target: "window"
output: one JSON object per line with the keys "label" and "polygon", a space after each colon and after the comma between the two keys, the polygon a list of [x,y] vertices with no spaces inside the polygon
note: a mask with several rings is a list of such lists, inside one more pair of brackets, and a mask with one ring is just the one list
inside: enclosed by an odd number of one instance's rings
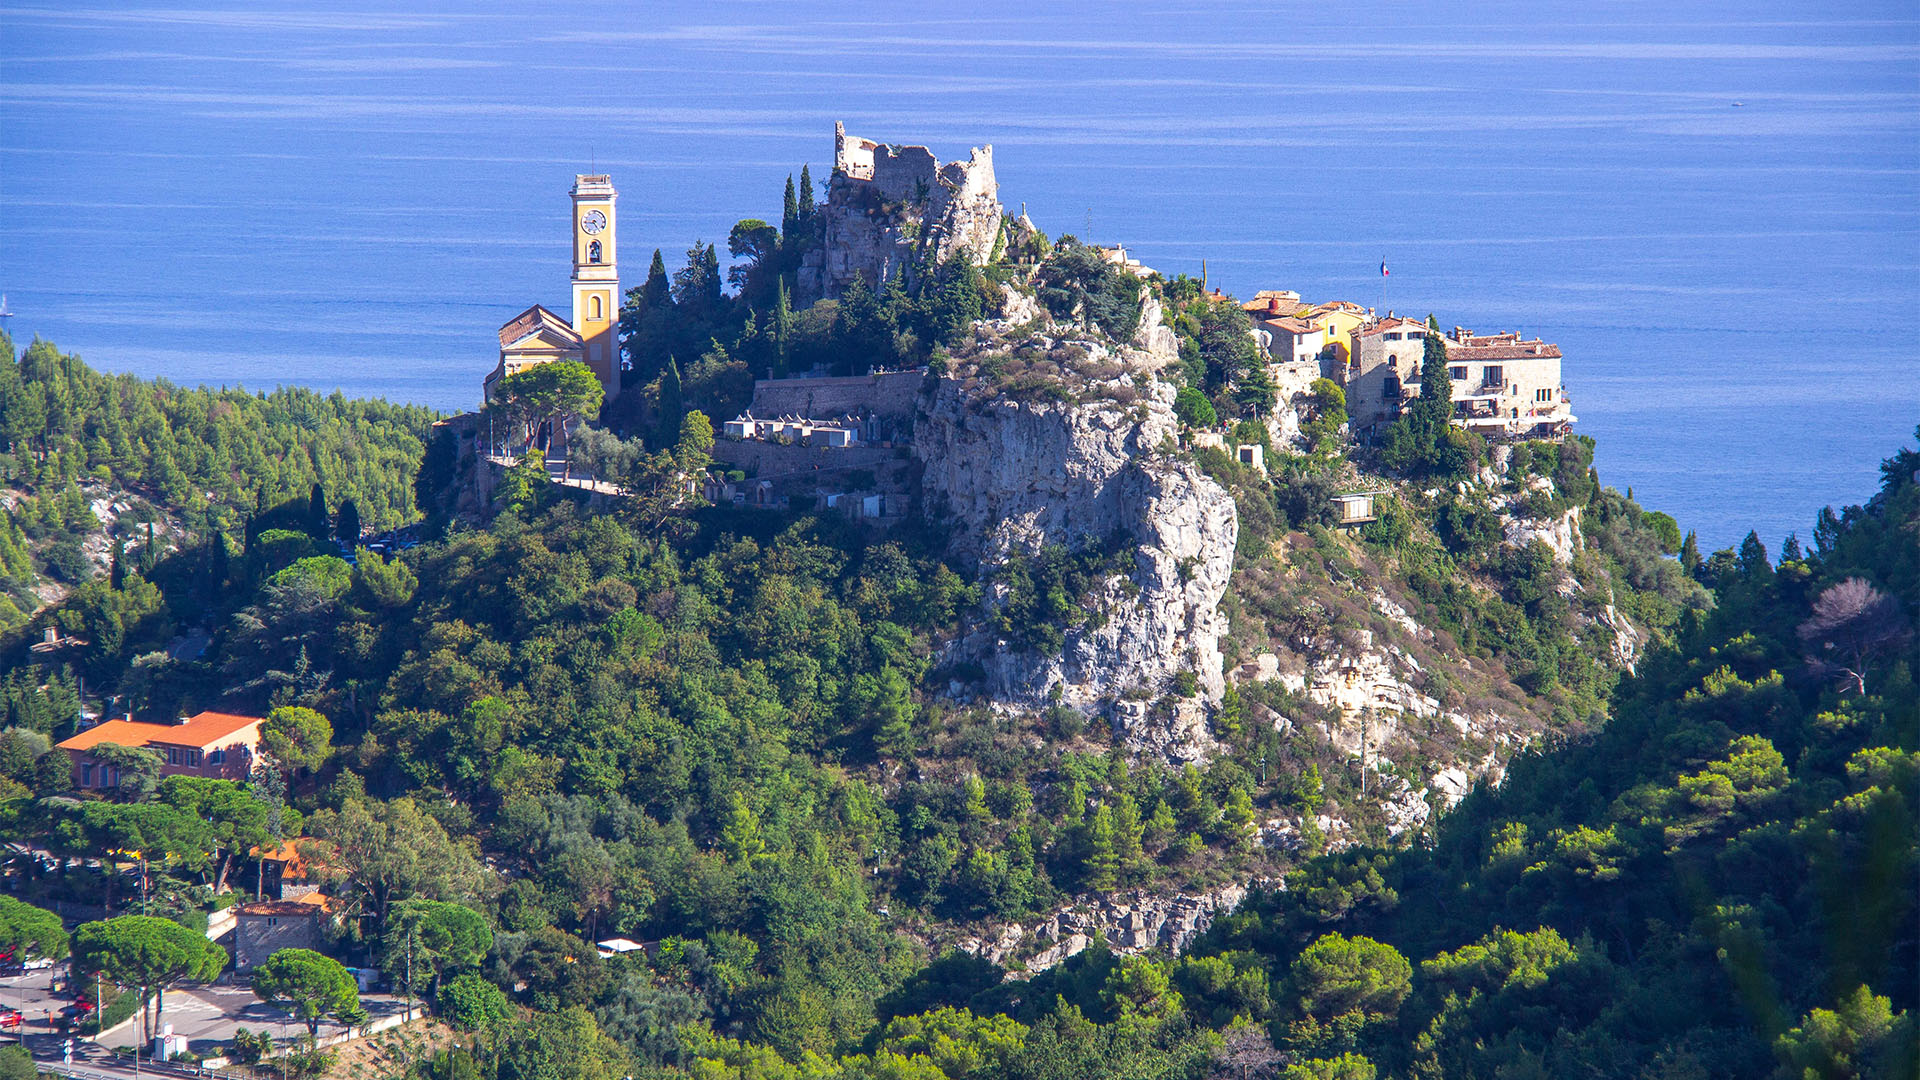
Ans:
{"label": "window", "polygon": [[206,757],[207,763],[213,765],[221,765],[225,763],[226,755],[226,750],[215,750],[208,753]]}
{"label": "window", "polygon": [[1461,366],[1453,366],[1449,368],[1449,378],[1454,381],[1464,381],[1468,378],[1469,368],[1463,365]]}
{"label": "window", "polygon": [[1500,385],[1503,381],[1503,370],[1501,366],[1489,365],[1482,368],[1482,382],[1487,385]]}
{"label": "window", "polygon": [[588,261],[596,265],[602,261],[602,246],[600,241],[596,240],[590,242],[588,249]]}
{"label": "window", "polygon": [[92,763],[83,763],[80,767],[81,781],[79,786],[83,788],[88,788],[93,786],[94,771],[95,767]]}
{"label": "window", "polygon": [[1535,402],[1551,402],[1553,391],[1549,388],[1536,389]]}
{"label": "window", "polygon": [[1395,332],[1389,332],[1382,335],[1383,341],[1398,341],[1402,339],[1402,334]]}

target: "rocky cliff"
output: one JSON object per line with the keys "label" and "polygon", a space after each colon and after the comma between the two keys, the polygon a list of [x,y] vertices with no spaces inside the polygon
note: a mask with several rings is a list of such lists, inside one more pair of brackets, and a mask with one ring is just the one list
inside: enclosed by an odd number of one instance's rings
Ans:
{"label": "rocky cliff", "polygon": [[[1216,698],[1224,686],[1218,640],[1225,627],[1217,610],[1227,585],[1237,530],[1234,504],[1227,493],[1190,463],[1165,454],[1175,432],[1171,387],[1122,374],[1117,383],[1137,394],[1131,404],[1109,399],[1076,403],[1014,400],[956,379],[940,379],[915,427],[915,455],[924,463],[923,492],[929,510],[954,527],[956,545],[979,555],[989,572],[1013,554],[1034,554],[1050,543],[1077,550],[1118,539],[1131,549],[1133,572],[1108,579],[1088,603],[1100,616],[1068,633],[1065,650],[1054,657],[1019,651],[987,630],[977,631],[959,643],[959,653],[986,668],[989,693],[998,701],[1031,706],[1046,705],[1057,687],[1061,704],[1085,708],[1107,706],[1128,695],[1160,697],[1179,671],[1192,672],[1204,697]],[[1143,717],[1131,737],[1139,746],[1191,757],[1198,747],[1171,745]],[[992,608],[1003,596],[990,586],[984,602]]]}
{"label": "rocky cliff", "polygon": [[1158,950],[1177,955],[1182,952],[1219,917],[1233,913],[1248,894],[1245,885],[1231,884],[1210,891],[1163,896],[1140,890],[1089,898],[1054,912],[1032,926],[1012,922],[954,943],[959,949],[1003,965],[1012,965],[1029,974],[1041,972],[1087,949],[1096,935],[1103,936],[1113,952],[1124,955]]}

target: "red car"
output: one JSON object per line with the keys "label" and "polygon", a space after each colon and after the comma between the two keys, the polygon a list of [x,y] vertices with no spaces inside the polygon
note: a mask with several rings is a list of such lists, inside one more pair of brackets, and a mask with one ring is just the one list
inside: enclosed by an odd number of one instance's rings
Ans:
{"label": "red car", "polygon": [[0,1029],[20,1027],[24,1021],[24,1015],[17,1009],[0,1009]]}

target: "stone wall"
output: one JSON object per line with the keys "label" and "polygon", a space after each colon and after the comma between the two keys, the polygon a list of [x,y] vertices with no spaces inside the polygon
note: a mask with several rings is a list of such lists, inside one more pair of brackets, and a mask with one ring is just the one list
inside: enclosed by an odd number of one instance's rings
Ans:
{"label": "stone wall", "polygon": [[[910,452],[905,448],[860,447],[834,448],[787,445],[755,440],[734,440],[716,439],[712,453],[714,460],[745,471],[752,477],[799,485],[791,492],[809,493],[816,478],[819,485],[831,488],[844,483],[844,473],[855,470],[872,470],[883,480],[895,471],[891,466],[911,466]],[[791,493],[784,486],[781,493]]]}
{"label": "stone wall", "polygon": [[750,410],[758,418],[770,419],[791,415],[812,419],[829,419],[845,415],[883,417],[897,422],[904,436],[916,411],[918,399],[927,378],[924,368],[908,371],[879,373],[861,376],[822,378],[795,378],[755,381]]}
{"label": "stone wall", "polygon": [[844,125],[835,124],[836,167],[824,203],[819,207],[820,245],[807,255],[795,278],[802,299],[839,296],[858,278],[873,286],[897,276],[910,275],[919,263],[937,264],[963,249],[980,265],[990,260],[1004,214],[998,199],[990,146],[973,149],[966,160],[943,164],[924,146],[883,144],[845,134]]}

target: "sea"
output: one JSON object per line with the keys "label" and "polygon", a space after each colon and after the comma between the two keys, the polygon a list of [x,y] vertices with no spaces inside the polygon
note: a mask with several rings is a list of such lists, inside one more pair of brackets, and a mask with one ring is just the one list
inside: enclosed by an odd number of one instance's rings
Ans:
{"label": "sea", "polygon": [[75,2],[0,5],[0,282],[17,342],[41,335],[102,369],[259,390],[286,382],[455,410],[475,406],[501,323],[533,302],[568,311],[568,197],[574,173],[609,172],[618,187],[623,279],[637,284],[655,247],[675,266],[694,241],[723,242],[738,218],[778,219],[786,177],[830,172],[834,121],[861,137],[931,146],[944,161],[991,143],[1003,201],[1054,235],[1072,233],[1243,296],[1268,287],[1559,343],[1580,432],[1595,438],[1601,479],[1676,517],[1712,550],[1756,531],[1774,552],[1790,532],[1805,537],[1820,506],[1864,501],[1879,486],[1878,464],[1920,425],[1920,8],[1894,2],[1487,0],[1471,3],[718,2],[325,4]]}

